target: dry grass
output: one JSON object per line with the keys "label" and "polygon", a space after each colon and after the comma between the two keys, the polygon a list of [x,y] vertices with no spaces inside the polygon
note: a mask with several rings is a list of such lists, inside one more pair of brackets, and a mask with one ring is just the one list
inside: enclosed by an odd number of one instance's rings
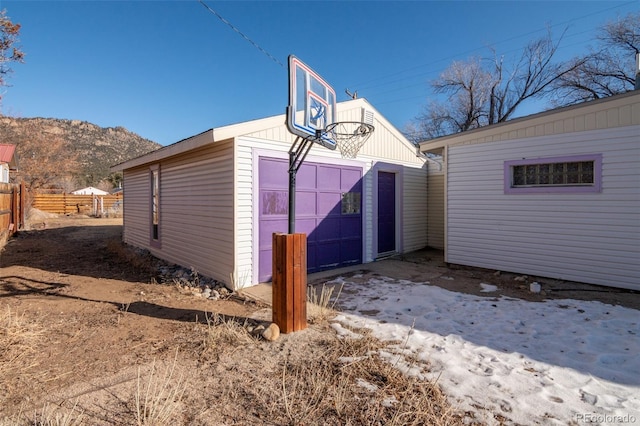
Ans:
{"label": "dry grass", "polygon": [[[268,343],[254,337],[246,330],[246,319],[212,314],[207,316],[207,324],[195,323],[192,329],[195,346],[190,347],[201,353],[199,358],[206,374],[228,373],[213,387],[208,388],[209,407],[214,407],[198,424],[227,424],[330,425],[455,425],[468,424],[452,408],[436,383],[406,376],[397,366],[419,364],[402,355],[403,342],[396,342],[391,346],[374,338],[366,330],[353,330],[362,337],[353,339],[337,338],[327,326],[318,327],[305,337],[304,331],[289,343]],[[120,416],[140,425],[190,424],[198,415],[194,410],[202,410],[202,391],[189,388],[177,353],[173,361],[152,363],[149,369],[139,369],[137,380],[133,382],[126,404],[128,413],[122,412]],[[93,424],[93,419],[69,407],[65,409],[46,407],[28,417],[23,414],[0,421],[0,425],[64,425]],[[11,329],[12,341],[27,342],[41,335],[42,329],[29,323],[26,318],[8,311],[2,317],[3,337],[9,334],[4,330]],[[262,363],[259,356],[277,357],[281,363]],[[389,361],[389,352],[403,359]],[[191,359],[186,352],[180,358]],[[282,353],[276,349],[281,344]]]}
{"label": "dry grass", "polygon": [[0,314],[0,360],[0,376],[4,381],[9,376],[19,376],[28,370],[32,367],[27,360],[31,354],[35,352],[35,347],[45,331],[39,320],[27,316],[13,311],[10,307],[6,307]]}
{"label": "dry grass", "polygon": [[286,359],[277,375],[244,376],[240,373],[235,385],[243,388],[229,391],[236,399],[236,403],[248,408],[248,418],[268,418],[268,424],[297,425],[427,425],[464,425],[463,419],[454,412],[436,383],[406,376],[379,355],[385,347],[381,342],[366,334],[358,339],[341,339],[330,337],[323,340],[306,356]]}
{"label": "dry grass", "polygon": [[231,288],[236,292],[241,295],[242,295],[246,285],[249,282],[250,272],[247,268],[242,272],[240,274],[236,268],[234,271],[230,273],[230,278]]}
{"label": "dry grass", "polygon": [[50,404],[45,404],[41,409],[34,412],[32,417],[25,413],[20,412],[11,417],[5,418],[0,418],[0,426],[77,426],[85,424],[86,420],[83,413],[78,409],[76,404],[67,408],[64,406],[57,406]]}
{"label": "dry grass", "polygon": [[85,420],[82,412],[77,410],[76,405],[68,409],[64,407],[57,407],[47,404],[42,408],[41,412],[34,415],[33,423],[30,424],[41,426],[75,426],[84,424]]}
{"label": "dry grass", "polygon": [[156,366],[155,359],[152,364],[146,378],[142,378],[141,369],[138,369],[137,388],[135,396],[135,405],[136,419],[138,426],[154,426],[171,425],[176,424],[175,418],[179,413],[181,405],[181,401],[185,391],[186,385],[181,376],[176,377],[176,366],[178,359],[178,353],[176,350],[176,355],[172,364],[161,371]]}
{"label": "dry grass", "polygon": [[460,423],[452,414],[445,397],[435,383],[408,377],[380,357],[379,352],[383,347],[381,342],[368,336],[358,339],[334,339],[327,347],[324,356],[285,366],[282,371],[282,399],[288,423],[293,424],[328,424],[443,425],[452,425]]}
{"label": "dry grass", "polygon": [[202,357],[208,357],[213,356],[218,359],[223,353],[234,349],[240,346],[257,343],[258,339],[252,336],[247,330],[247,320],[243,319],[221,315],[214,312],[205,316],[207,324],[204,329],[204,335],[202,343]]}
{"label": "dry grass", "polygon": [[[338,287],[334,285],[327,286],[324,282],[320,288],[312,286],[307,287],[308,319],[312,322],[326,320],[335,314],[335,307],[342,292],[344,284],[342,284]],[[337,287],[338,291],[335,297],[332,296]]]}

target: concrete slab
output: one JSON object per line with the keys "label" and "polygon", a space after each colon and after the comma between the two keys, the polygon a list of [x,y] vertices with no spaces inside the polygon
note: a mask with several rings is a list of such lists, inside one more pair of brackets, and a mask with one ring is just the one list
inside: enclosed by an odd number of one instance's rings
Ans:
{"label": "concrete slab", "polygon": [[[386,260],[365,264],[361,264],[340,268],[315,273],[307,275],[307,283],[310,285],[316,284],[321,281],[329,279],[338,276],[362,270],[368,270],[377,269],[383,266],[381,263],[386,262]],[[267,304],[271,306],[272,302],[272,286],[270,282],[268,283],[262,283],[246,288],[242,292],[245,297]]]}

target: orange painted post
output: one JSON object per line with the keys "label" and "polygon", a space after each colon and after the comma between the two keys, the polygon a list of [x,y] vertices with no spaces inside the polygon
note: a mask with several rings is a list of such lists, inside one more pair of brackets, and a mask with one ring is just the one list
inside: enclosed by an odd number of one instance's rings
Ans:
{"label": "orange painted post", "polygon": [[307,325],[306,300],[307,281],[306,264],[306,234],[281,234],[273,233],[273,240],[272,302],[273,322],[279,326],[281,333],[288,333],[305,329]]}

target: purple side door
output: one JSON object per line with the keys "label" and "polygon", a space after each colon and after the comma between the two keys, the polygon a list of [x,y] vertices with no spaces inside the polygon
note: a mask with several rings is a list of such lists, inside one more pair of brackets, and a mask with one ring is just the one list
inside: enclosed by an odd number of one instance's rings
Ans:
{"label": "purple side door", "polygon": [[[296,180],[296,233],[307,233],[307,268],[309,273],[350,265],[362,263],[362,172],[360,168],[317,163],[305,162],[298,172]],[[259,161],[259,281],[271,281],[272,265],[272,233],[277,232],[287,233],[288,223],[288,161],[284,159],[261,157]]]}
{"label": "purple side door", "polygon": [[378,254],[382,254],[396,251],[396,231],[395,182],[395,174],[387,172],[378,172]]}

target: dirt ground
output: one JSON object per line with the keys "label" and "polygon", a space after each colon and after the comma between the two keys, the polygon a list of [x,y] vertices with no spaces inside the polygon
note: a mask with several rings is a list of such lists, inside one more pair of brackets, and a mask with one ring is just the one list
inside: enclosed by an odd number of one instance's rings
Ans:
{"label": "dirt ground", "polygon": [[[323,316],[312,319],[308,330],[280,336],[274,343],[252,336],[245,326],[271,320],[270,307],[238,295],[215,301],[197,297],[187,288],[155,282],[154,267],[148,259],[134,261],[130,249],[121,244],[122,219],[71,218],[65,217],[41,220],[34,230],[19,232],[0,254],[0,424],[55,424],[41,420],[61,415],[73,417],[77,422],[64,424],[184,424],[207,425],[236,424],[323,424],[317,408],[294,402],[295,393],[305,394],[298,382],[310,360],[323,358],[335,348],[340,356],[353,356],[358,348],[341,346]],[[492,297],[501,295],[539,300],[550,297],[593,299],[640,309],[638,293],[573,283],[540,279],[545,294],[531,294],[528,289],[531,278],[516,281],[517,275],[469,268],[447,267],[438,251],[424,251],[351,269],[352,273],[376,274],[440,285],[448,289]],[[498,293],[480,293],[480,282],[498,285]],[[329,275],[310,277],[309,284],[323,283]],[[335,406],[325,419],[339,419],[340,410]],[[318,370],[336,370],[335,358]],[[318,397],[312,388],[310,395],[305,401]],[[171,407],[168,401],[178,401]]]}

